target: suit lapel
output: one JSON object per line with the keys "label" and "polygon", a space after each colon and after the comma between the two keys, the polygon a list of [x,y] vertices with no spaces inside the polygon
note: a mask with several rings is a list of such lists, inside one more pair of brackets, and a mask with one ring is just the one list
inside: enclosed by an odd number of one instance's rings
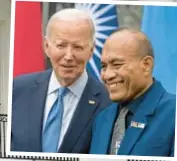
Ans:
{"label": "suit lapel", "polygon": [[[91,147],[91,152],[89,153],[101,154],[105,154],[109,153],[109,145],[110,147],[112,133],[114,126],[115,121],[117,117],[118,105],[117,103],[113,103],[108,107],[107,108],[109,109],[104,116],[98,123],[97,121],[97,127],[99,127],[99,128],[94,130],[97,130],[92,132],[96,134],[97,135],[93,138],[92,142],[95,142],[94,146]],[[96,153],[94,152],[95,150],[96,152]]]}
{"label": "suit lapel", "polygon": [[33,149],[33,151],[37,151],[37,152],[42,150],[41,145],[42,145],[41,141],[43,121],[43,117],[45,104],[46,95],[48,87],[49,79],[51,72],[46,72],[44,75],[40,75],[38,79],[34,82],[34,86],[30,87],[31,88],[28,95],[29,96],[28,100],[28,114],[27,116],[29,117],[28,122],[29,120],[28,127],[29,130],[27,136],[28,134],[29,142],[29,149]]}
{"label": "suit lapel", "polygon": [[131,122],[140,123],[144,124],[145,127],[143,128],[134,127],[130,125],[130,127],[126,130],[124,138],[119,149],[118,154],[125,155],[129,155],[131,151],[135,145],[137,141],[138,141],[146,127],[148,122],[147,123],[147,119],[146,116],[142,115],[141,115],[137,113],[135,117],[134,116]]}
{"label": "suit lapel", "polygon": [[[99,104],[99,101],[95,95],[101,92],[96,89],[94,89],[94,83],[89,77],[88,82],[83,92],[83,94],[79,102],[77,107],[70,124],[65,136],[61,145],[59,152],[61,152],[61,153],[66,151],[70,152],[74,146],[84,130],[88,125],[88,123],[91,119],[92,116],[93,118],[94,113],[96,110]],[[90,104],[88,100],[96,102],[93,105],[92,103]]]}
{"label": "suit lapel", "polygon": [[156,105],[157,105],[159,100],[164,93],[165,91],[164,89],[159,82],[155,80],[155,81],[152,88],[148,93],[146,96],[138,109],[138,110],[132,119],[132,121],[139,123],[143,123],[145,125],[144,128],[138,127],[134,127],[130,126],[125,133],[124,139],[123,140],[121,144],[119,149],[118,154],[124,155],[128,155],[131,154],[132,149],[135,147],[137,142],[140,138],[146,128],[148,124],[148,117],[153,116],[155,112]]}

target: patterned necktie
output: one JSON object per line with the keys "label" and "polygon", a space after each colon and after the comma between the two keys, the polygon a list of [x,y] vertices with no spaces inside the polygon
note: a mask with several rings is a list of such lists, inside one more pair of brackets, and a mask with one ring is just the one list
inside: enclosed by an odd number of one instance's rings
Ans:
{"label": "patterned necktie", "polygon": [[57,152],[58,150],[58,145],[60,137],[60,134],[62,126],[63,110],[64,112],[63,98],[66,93],[68,90],[68,88],[62,88],[64,87],[60,88],[58,92],[58,96],[48,115],[48,116],[45,127],[43,132],[42,143],[42,151],[45,152]]}
{"label": "patterned necktie", "polygon": [[126,115],[128,112],[128,108],[124,107],[121,110],[119,115],[116,121],[113,132],[112,140],[110,150],[110,154],[115,155],[117,155],[117,153],[119,149],[121,142],[123,139],[126,128],[125,125],[125,119]]}

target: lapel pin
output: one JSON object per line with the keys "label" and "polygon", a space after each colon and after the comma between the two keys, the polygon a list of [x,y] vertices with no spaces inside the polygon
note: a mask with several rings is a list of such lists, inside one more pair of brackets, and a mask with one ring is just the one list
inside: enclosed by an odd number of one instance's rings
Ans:
{"label": "lapel pin", "polygon": [[144,123],[134,122],[136,121],[131,121],[131,127],[139,128],[144,129],[145,125]]}
{"label": "lapel pin", "polygon": [[144,123],[138,123],[138,128],[140,128],[144,129],[145,125]]}
{"label": "lapel pin", "polygon": [[131,121],[131,127],[133,127],[137,128],[138,127],[138,123],[134,121]]}
{"label": "lapel pin", "polygon": [[95,101],[91,100],[89,100],[89,104],[95,104]]}

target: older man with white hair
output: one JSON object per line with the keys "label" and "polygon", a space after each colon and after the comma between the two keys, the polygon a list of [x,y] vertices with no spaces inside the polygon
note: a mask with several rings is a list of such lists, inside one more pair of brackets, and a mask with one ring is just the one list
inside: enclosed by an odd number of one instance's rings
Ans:
{"label": "older man with white hair", "polygon": [[54,14],[50,19],[47,25],[45,41],[44,42],[45,53],[50,59],[53,69],[38,73],[34,73],[21,76],[15,78],[13,86],[12,122],[11,137],[11,151],[39,152],[82,153],[88,153],[89,151],[91,138],[91,129],[94,118],[103,108],[108,106],[111,103],[107,92],[101,83],[97,81],[88,74],[86,70],[86,65],[93,53],[94,45],[94,24],[88,14],[83,11],[76,9],[64,9]]}

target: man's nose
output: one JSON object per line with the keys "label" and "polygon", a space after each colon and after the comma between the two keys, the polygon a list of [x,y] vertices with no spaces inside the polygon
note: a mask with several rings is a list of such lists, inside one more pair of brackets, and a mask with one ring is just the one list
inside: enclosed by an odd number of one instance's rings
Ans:
{"label": "man's nose", "polygon": [[65,58],[67,60],[71,60],[73,57],[73,52],[71,47],[69,46],[68,46],[65,51],[64,59]]}

